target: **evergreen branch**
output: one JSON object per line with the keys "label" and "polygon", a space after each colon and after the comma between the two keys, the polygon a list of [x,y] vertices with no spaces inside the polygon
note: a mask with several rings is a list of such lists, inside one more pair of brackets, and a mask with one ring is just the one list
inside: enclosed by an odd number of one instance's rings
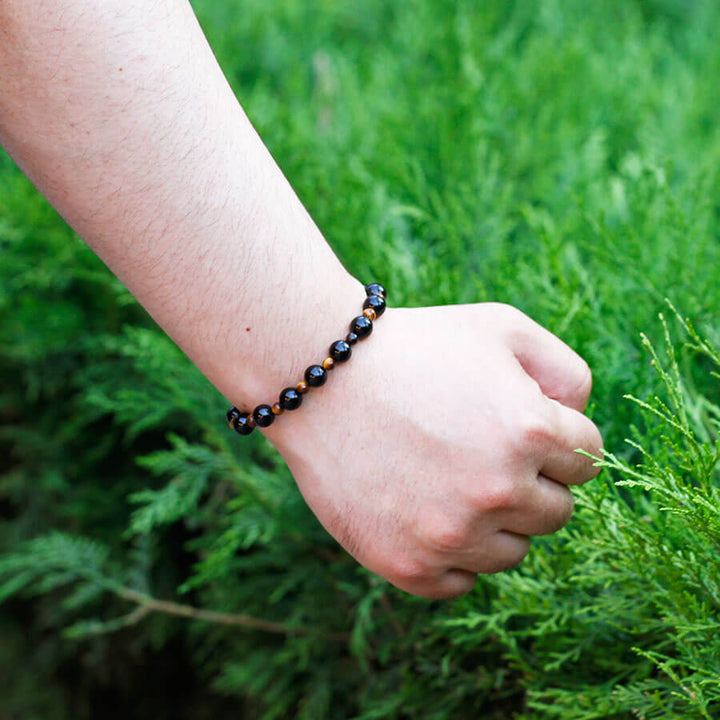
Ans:
{"label": "evergreen branch", "polygon": [[327,632],[314,628],[293,625],[267,620],[244,614],[236,614],[202,609],[189,605],[158,599],[146,594],[138,592],[126,587],[121,587],[115,591],[118,596],[139,606],[136,612],[126,617],[134,619],[129,624],[140,621],[147,615],[153,612],[158,612],[169,615],[216,624],[239,627],[273,634],[288,635],[317,635],[336,642],[346,642],[350,639],[347,633]]}
{"label": "evergreen branch", "polygon": [[403,637],[408,633],[398,619],[391,602],[389,598],[385,593],[380,597],[380,601],[394,630],[398,637]]}
{"label": "evergreen branch", "polygon": [[56,588],[76,585],[76,593],[71,598],[70,605],[83,604],[105,591],[137,605],[136,609],[124,616],[104,621],[92,619],[80,621],[67,630],[72,637],[111,632],[136,624],[153,612],[222,625],[240,627],[274,634],[316,636],[343,643],[350,641],[348,633],[331,632],[267,620],[244,614],[234,614],[203,609],[157,598],[129,587],[120,580],[119,570],[109,565],[109,550],[99,543],[57,532],[31,540],[16,553],[0,556],[0,602],[20,592],[44,593]]}

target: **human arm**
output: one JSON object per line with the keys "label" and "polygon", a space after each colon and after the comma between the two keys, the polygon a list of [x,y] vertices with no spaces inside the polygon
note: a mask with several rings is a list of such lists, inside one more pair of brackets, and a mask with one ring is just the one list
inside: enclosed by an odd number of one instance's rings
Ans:
{"label": "human arm", "polygon": [[[342,336],[364,297],[361,286],[341,266],[266,151],[225,82],[186,2],[165,0],[155,2],[0,0],[0,138],[25,172],[230,402],[247,407],[272,399],[334,340]],[[294,414],[282,418],[265,433],[285,457],[305,497],[323,523],[362,563],[409,591],[436,597],[469,590],[475,574],[514,565],[527,550],[527,535],[552,531],[566,522],[573,502],[563,484],[588,479],[594,472],[587,461],[571,452],[576,446],[595,451],[600,441],[592,424],[579,413],[590,389],[587,367],[567,348],[514,310],[498,305],[387,311],[368,343]],[[541,470],[559,482],[537,478]]]}

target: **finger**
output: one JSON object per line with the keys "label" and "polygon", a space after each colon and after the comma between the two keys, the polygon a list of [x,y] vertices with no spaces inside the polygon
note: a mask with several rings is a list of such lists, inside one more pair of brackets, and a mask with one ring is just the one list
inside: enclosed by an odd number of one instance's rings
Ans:
{"label": "finger", "polygon": [[521,320],[514,324],[509,340],[511,349],[527,374],[537,382],[546,396],[574,409],[582,412],[587,405],[592,385],[592,376],[587,363],[567,345],[554,335],[524,315],[520,314]]}
{"label": "finger", "polygon": [[499,530],[483,538],[475,545],[461,552],[454,553],[451,562],[455,565],[451,571],[461,570],[477,574],[492,574],[504,571],[516,566],[523,560],[529,551],[530,543],[530,538],[523,534],[504,530]]}
{"label": "finger", "polygon": [[531,489],[525,493],[521,506],[500,518],[503,528],[518,535],[536,536],[552,534],[566,525],[569,521],[572,515],[574,507],[574,500],[572,494],[566,486],[540,475],[532,484]]}
{"label": "finger", "polygon": [[[416,595],[428,598],[447,598],[459,596],[472,590],[477,580],[477,574],[493,574],[507,570],[519,564],[528,553],[530,542],[528,537],[508,531],[501,530],[483,538],[473,547],[466,550],[449,553],[440,553],[436,559],[436,570],[425,573],[423,577],[411,578],[388,578],[399,588]],[[443,564],[446,568],[452,563],[451,569],[441,570]]]}
{"label": "finger", "polygon": [[460,596],[466,594],[472,590],[477,582],[477,573],[460,569],[453,569],[445,572],[435,584],[425,589],[424,592],[416,593],[423,597],[435,599],[445,599]]}
{"label": "finger", "polygon": [[391,583],[400,589],[411,594],[430,599],[442,599],[460,596],[472,590],[477,581],[477,572],[458,568],[447,570],[448,564],[438,564],[434,567],[427,565],[422,573],[408,575],[407,573],[398,573],[383,574]]}
{"label": "finger", "polygon": [[546,439],[544,451],[546,456],[541,460],[540,473],[553,480],[568,485],[582,484],[597,476],[599,468],[595,467],[592,459],[576,451],[581,450],[597,457],[601,453],[602,441],[599,431],[593,422],[583,414],[556,401],[549,401],[552,430]]}

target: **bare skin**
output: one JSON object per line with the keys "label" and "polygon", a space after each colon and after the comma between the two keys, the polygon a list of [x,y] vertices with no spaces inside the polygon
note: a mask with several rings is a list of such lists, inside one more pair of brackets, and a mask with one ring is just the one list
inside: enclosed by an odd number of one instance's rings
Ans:
{"label": "bare skin", "polygon": [[[244,409],[272,400],[335,340],[341,337],[364,299],[363,286],[343,268],[257,136],[227,84],[186,0],[0,0],[0,141],[37,186],[228,400]],[[302,408],[264,431],[286,460],[303,494],[322,523],[359,562],[404,590],[427,597],[447,597],[470,591],[478,575],[515,566],[529,550],[529,536],[551,533],[569,522],[573,498],[567,486],[591,480],[597,470],[575,448],[597,453],[602,441],[593,423],[582,414],[592,385],[588,366],[571,349],[516,310],[499,304],[387,310],[368,341],[357,345],[351,361],[308,397]]]}

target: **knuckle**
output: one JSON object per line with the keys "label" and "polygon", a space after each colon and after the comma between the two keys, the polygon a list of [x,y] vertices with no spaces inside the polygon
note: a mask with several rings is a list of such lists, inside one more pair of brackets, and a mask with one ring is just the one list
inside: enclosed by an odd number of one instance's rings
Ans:
{"label": "knuckle", "polygon": [[478,493],[477,504],[484,510],[496,511],[505,510],[510,510],[514,508],[518,505],[518,490],[513,484],[505,481],[492,483],[489,487],[485,487]]}
{"label": "knuckle", "polygon": [[518,339],[523,337],[527,326],[528,317],[521,311],[517,308],[509,304],[503,303],[488,303],[494,312],[495,317],[502,322],[507,337]]}
{"label": "knuckle", "polygon": [[546,446],[553,440],[554,430],[549,420],[539,413],[527,413],[518,420],[515,447],[515,449],[523,454],[534,454]]}
{"label": "knuckle", "polygon": [[460,522],[456,519],[443,519],[433,522],[425,531],[426,539],[429,545],[434,549],[446,552],[459,551],[465,549],[469,540],[469,534],[465,523]]}
{"label": "knuckle", "polygon": [[429,568],[426,564],[419,560],[403,556],[397,556],[390,561],[386,573],[381,573],[399,587],[403,588],[412,587],[418,584],[425,584],[430,578],[431,573]]}

